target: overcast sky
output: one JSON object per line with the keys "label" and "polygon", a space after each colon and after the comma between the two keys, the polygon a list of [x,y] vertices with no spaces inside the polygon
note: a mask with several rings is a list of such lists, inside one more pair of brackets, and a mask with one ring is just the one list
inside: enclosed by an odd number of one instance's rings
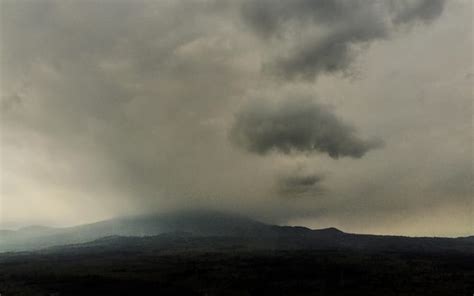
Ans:
{"label": "overcast sky", "polygon": [[473,2],[469,0],[245,0],[223,1],[202,0],[118,1],[23,1],[1,0],[1,166],[0,227],[14,228],[32,224],[59,226],[80,224],[119,216],[174,209],[199,207],[236,211],[267,222],[302,225],[314,228],[333,226],[348,232],[448,236],[473,234],[473,60]]}

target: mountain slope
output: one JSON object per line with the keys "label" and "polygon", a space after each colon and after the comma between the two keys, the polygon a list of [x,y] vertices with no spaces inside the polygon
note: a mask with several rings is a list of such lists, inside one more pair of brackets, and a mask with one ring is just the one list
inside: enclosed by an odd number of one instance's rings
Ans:
{"label": "mountain slope", "polygon": [[119,218],[74,227],[62,228],[50,228],[30,227],[14,231],[0,232],[0,251],[17,251],[37,249],[52,246],[88,242],[103,237],[115,235],[126,236],[148,236],[171,232],[189,232],[195,235],[208,236],[248,236],[265,235],[272,231],[270,226],[241,216],[210,211],[184,211],[178,212]]}
{"label": "mountain slope", "polygon": [[474,253],[474,241],[472,237],[460,238],[441,238],[364,235],[346,233],[334,228],[315,230],[302,227],[279,226],[266,224],[236,215],[207,211],[189,211],[163,214],[120,218],[68,228],[46,228],[34,227],[4,234],[0,233],[1,240],[0,251],[17,251],[32,250],[55,246],[72,245],[72,249],[85,248],[119,249],[123,246],[158,249],[195,248],[214,249],[225,248],[223,249],[236,248],[280,250],[285,249],[312,249],[316,250],[331,249],[341,249],[370,251],[421,252],[428,253],[453,252]]}

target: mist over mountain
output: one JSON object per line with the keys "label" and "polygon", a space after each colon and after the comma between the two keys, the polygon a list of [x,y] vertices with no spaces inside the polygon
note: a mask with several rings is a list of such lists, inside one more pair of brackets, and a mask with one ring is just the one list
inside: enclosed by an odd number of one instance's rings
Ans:
{"label": "mist over mountain", "polygon": [[450,238],[412,237],[351,234],[335,228],[313,230],[305,227],[270,225],[238,215],[212,211],[180,211],[149,215],[118,218],[69,228],[27,227],[17,231],[0,231],[0,292],[10,295],[131,295],[155,293],[162,295],[291,295],[344,295],[349,289],[355,295],[388,295],[395,290],[398,295],[447,295],[451,292],[462,295],[474,288],[474,284],[469,278],[474,275],[474,237]]}
{"label": "mist over mountain", "polygon": [[[380,250],[424,251],[429,252],[454,251],[473,252],[474,245],[470,238],[416,238],[393,236],[362,235],[345,233],[335,228],[330,228],[315,230],[304,227],[280,226],[267,224],[236,214],[202,210],[188,210],[138,216],[132,216],[112,219],[94,223],[65,228],[54,228],[35,226],[0,233],[1,242],[0,251],[23,251],[43,249],[49,247],[71,245],[87,247],[92,246],[100,246],[104,248],[110,248],[115,245],[121,246],[124,241],[144,247],[153,247],[155,243],[168,239],[186,237],[188,242],[199,245],[199,238],[207,238],[207,242],[222,240],[232,242],[237,242],[250,248],[265,249],[335,249]],[[212,249],[212,244],[207,247]]]}
{"label": "mist over mountain", "polygon": [[196,235],[246,235],[246,232],[255,232],[267,226],[262,223],[257,222],[235,215],[226,215],[221,213],[208,211],[182,211],[176,212],[123,217],[71,227],[62,228],[32,227],[22,228],[17,231],[7,231],[1,234],[2,243],[0,248],[4,250],[21,250],[34,249],[58,245],[81,243],[107,236],[115,235],[126,236],[147,236],[156,235],[168,232],[190,232]]}

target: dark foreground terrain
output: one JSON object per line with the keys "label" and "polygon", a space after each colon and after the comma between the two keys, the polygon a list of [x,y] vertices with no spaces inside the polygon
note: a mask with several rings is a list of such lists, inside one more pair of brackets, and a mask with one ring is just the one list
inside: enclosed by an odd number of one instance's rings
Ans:
{"label": "dark foreground terrain", "polygon": [[67,228],[30,227],[14,231],[0,231],[0,296],[28,295],[273,295],[474,295],[474,237],[442,238],[369,235],[346,233],[334,228],[314,230],[303,227],[277,226],[226,213],[193,211],[186,212],[121,218]]}
{"label": "dark foreground terrain", "polygon": [[2,296],[19,295],[470,295],[474,292],[474,257],[472,253],[454,252],[419,253],[408,251],[368,251],[344,249],[322,250],[302,250],[292,249],[282,250],[261,248],[251,240],[213,237],[195,237],[184,235],[164,235],[155,237],[139,238],[110,237],[86,244],[52,248],[40,251],[19,253],[0,253],[0,292]]}

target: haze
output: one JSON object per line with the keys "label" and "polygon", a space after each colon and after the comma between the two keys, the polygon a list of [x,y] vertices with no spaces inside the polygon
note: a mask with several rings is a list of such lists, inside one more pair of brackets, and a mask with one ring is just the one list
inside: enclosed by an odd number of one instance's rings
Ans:
{"label": "haze", "polygon": [[469,0],[393,0],[316,1],[240,0],[232,1],[192,0],[128,1],[23,1],[1,0],[1,165],[0,228],[16,228],[33,224],[64,226],[92,222],[114,217],[175,209],[202,208],[238,212],[262,221],[319,228],[336,227],[347,232],[439,236],[472,235],[474,229],[473,196],[472,106],[473,90],[473,2]]}

